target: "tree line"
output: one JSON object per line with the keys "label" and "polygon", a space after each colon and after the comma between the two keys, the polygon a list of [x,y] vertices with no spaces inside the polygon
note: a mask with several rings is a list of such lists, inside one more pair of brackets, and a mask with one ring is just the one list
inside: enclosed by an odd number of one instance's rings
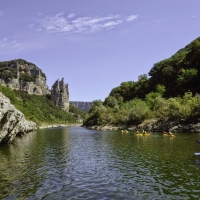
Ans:
{"label": "tree line", "polygon": [[148,74],[139,75],[138,81],[130,81],[121,83],[121,85],[112,89],[109,95],[104,102],[98,100],[93,102],[93,105],[88,116],[84,122],[84,126],[113,124],[114,125],[127,125],[138,124],[147,119],[151,119],[156,118],[156,119],[177,121],[181,123],[196,122],[200,119],[200,68],[200,38],[198,38],[192,42],[169,58],[154,64]]}

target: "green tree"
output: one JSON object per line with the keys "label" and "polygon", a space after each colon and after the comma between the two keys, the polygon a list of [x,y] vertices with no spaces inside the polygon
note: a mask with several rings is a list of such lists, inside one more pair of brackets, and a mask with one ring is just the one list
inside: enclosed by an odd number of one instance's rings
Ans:
{"label": "green tree", "polygon": [[108,96],[105,100],[103,104],[106,106],[108,106],[112,108],[116,107],[117,105],[118,107],[118,102],[115,97],[111,96]]}
{"label": "green tree", "polygon": [[148,117],[149,109],[145,102],[139,99],[134,99],[128,102],[123,106],[126,112],[125,114],[128,116],[128,124],[138,124],[142,122],[142,121]]}

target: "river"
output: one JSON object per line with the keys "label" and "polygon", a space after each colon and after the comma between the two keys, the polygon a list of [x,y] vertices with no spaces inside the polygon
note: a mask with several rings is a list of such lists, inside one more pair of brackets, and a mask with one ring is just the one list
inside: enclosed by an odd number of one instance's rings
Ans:
{"label": "river", "polygon": [[200,157],[194,155],[194,152],[200,151],[200,144],[196,144],[196,140],[200,139],[200,134],[182,133],[177,133],[175,137],[162,136],[162,133],[153,133],[149,136],[135,136],[133,132],[125,133],[121,133],[121,131],[105,131],[91,130],[81,127],[65,127],[63,128],[41,129],[23,136],[16,138],[11,145],[0,145],[0,199],[6,200],[25,199],[29,200],[52,199],[58,200],[63,199],[111,200],[124,199],[132,200],[145,199],[177,199],[200,199]]}

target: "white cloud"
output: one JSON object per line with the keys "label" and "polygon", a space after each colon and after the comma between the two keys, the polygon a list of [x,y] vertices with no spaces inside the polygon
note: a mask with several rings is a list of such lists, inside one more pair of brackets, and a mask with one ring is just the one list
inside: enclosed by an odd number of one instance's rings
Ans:
{"label": "white cloud", "polygon": [[119,15],[114,15],[110,14],[106,16],[101,17],[95,16],[97,17],[81,17],[75,18],[74,19],[75,15],[74,13],[68,14],[66,17],[65,14],[61,12],[62,13],[59,13],[54,16],[48,16],[44,18],[39,18],[33,23],[35,24],[31,24],[27,27],[32,28],[36,28],[37,31],[45,31],[49,33],[57,32],[58,33],[92,33],[103,30],[107,30],[115,27],[121,24],[126,22],[130,22],[134,20],[139,16],[135,15],[131,15],[127,17],[123,17]]}
{"label": "white cloud", "polygon": [[1,10],[0,12],[0,16],[3,16],[4,14]]}
{"label": "white cloud", "polygon": [[69,23],[65,17],[63,17],[63,13],[60,13],[58,14],[53,17],[47,17],[43,19],[38,21],[39,26],[39,30],[45,30],[49,32],[67,32],[72,30],[73,28]]}
{"label": "white cloud", "polygon": [[32,29],[33,28],[35,27],[35,24],[31,24],[27,26],[29,27],[28,28]]}
{"label": "white cloud", "polygon": [[194,15],[191,17],[195,18],[198,16]]}
{"label": "white cloud", "polygon": [[73,13],[72,13],[68,15],[68,18],[72,18],[76,15]]}
{"label": "white cloud", "polygon": [[116,20],[118,21],[110,21],[104,24],[104,27],[111,27],[112,25],[112,27],[120,24],[124,21],[121,20]]}
{"label": "white cloud", "polygon": [[17,51],[20,47],[21,49],[22,44],[17,41],[16,39],[10,40],[7,38],[2,38],[4,39],[0,39],[0,52],[3,52],[3,54],[7,54],[5,53],[11,50],[13,51],[11,52]]}
{"label": "white cloud", "polygon": [[138,18],[138,15],[132,15],[128,16],[126,20],[129,21],[129,22],[134,20]]}
{"label": "white cloud", "polygon": [[40,42],[30,41],[25,41],[21,42],[19,41],[15,38],[10,39],[8,38],[3,38],[1,39],[0,40],[0,55],[4,55],[15,54],[19,53],[23,51],[39,49],[43,48],[47,46],[48,46],[48,42],[44,40],[44,38],[39,41]]}

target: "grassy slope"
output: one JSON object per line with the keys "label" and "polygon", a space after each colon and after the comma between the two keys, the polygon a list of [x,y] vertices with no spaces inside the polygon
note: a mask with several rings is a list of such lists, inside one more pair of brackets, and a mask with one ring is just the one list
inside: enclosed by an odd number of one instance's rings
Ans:
{"label": "grassy slope", "polygon": [[36,122],[38,126],[45,123],[46,124],[67,123],[76,123],[76,118],[71,114],[63,111],[54,105],[52,101],[46,96],[44,96],[30,95],[25,92],[21,91],[14,91],[7,87],[0,86],[0,92],[2,92],[5,96],[9,98],[12,104],[25,115],[26,120],[31,120]]}

